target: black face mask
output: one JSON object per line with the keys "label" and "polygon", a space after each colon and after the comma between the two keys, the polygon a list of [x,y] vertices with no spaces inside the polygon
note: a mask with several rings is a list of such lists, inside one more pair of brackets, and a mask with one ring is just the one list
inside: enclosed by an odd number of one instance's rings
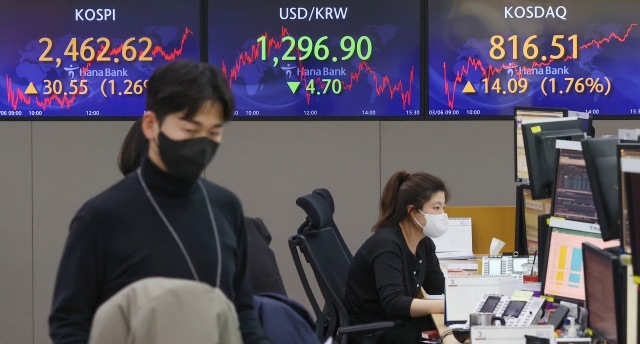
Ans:
{"label": "black face mask", "polygon": [[203,171],[213,158],[218,147],[220,144],[205,137],[175,141],[167,137],[164,133],[160,132],[158,137],[159,139],[159,146],[160,156],[166,167],[169,173],[181,179],[195,181]]}

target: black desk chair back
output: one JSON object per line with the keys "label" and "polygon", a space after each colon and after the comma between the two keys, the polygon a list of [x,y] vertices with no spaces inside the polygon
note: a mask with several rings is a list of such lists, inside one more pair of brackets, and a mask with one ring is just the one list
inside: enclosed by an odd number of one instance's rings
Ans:
{"label": "black desk chair back", "polygon": [[297,229],[297,234],[289,239],[289,246],[295,266],[316,318],[316,334],[323,343],[330,335],[331,330],[328,327],[328,319],[335,311],[329,308],[326,301],[322,309],[321,309],[311,289],[310,284],[303,267],[298,250],[300,243],[299,237],[311,232],[327,227],[332,221],[333,212],[325,199],[316,194],[311,194],[298,198],[296,202],[307,214],[306,219],[302,225]]}
{"label": "black desk chair back", "polygon": [[[396,326],[395,322],[386,322],[364,325],[350,326],[348,316],[342,302],[345,292],[347,276],[352,256],[340,236],[336,228],[330,226],[333,221],[333,211],[325,198],[316,193],[298,198],[296,202],[307,214],[307,220],[298,230],[298,234],[289,239],[289,245],[296,268],[317,319],[316,324],[316,333],[322,342],[333,335],[341,343],[347,343],[346,333],[376,330]],[[311,267],[325,302],[323,309],[321,309],[311,289],[299,256],[298,249],[302,252],[306,261]]]}
{"label": "black desk chair back", "polygon": [[[335,206],[333,198],[331,194],[326,188],[314,189],[311,195],[318,195],[319,197],[306,197],[310,195],[300,197],[295,203],[304,210],[307,215],[306,219],[298,230],[298,234],[301,234],[305,230],[318,230],[329,227],[334,229],[336,236],[348,259],[351,263],[353,256],[345,242],[333,218],[333,214],[335,213]],[[321,201],[326,202],[327,207],[324,206]]]}
{"label": "black desk chair back", "polygon": [[299,248],[312,269],[325,302],[325,310],[321,314],[323,330],[319,335],[319,340],[324,341],[331,336],[335,337],[337,343],[347,344],[349,333],[367,332],[394,327],[401,322],[380,322],[351,326],[347,312],[342,302],[346,289],[347,277],[350,263],[339,242],[332,227],[294,236],[288,240]]}

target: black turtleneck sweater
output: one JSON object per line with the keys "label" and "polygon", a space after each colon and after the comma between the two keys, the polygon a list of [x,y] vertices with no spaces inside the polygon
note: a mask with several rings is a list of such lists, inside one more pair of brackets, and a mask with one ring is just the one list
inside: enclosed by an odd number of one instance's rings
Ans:
{"label": "black turtleneck sweater", "polygon": [[[51,338],[55,344],[87,344],[94,314],[100,305],[129,284],[148,277],[161,277],[195,279],[178,244],[148,198],[135,171],[96,197],[86,202],[73,219],[56,280],[52,310],[49,321]],[[215,237],[203,192],[198,183],[184,182],[159,169],[149,158],[144,157],[141,166],[142,176],[156,202],[174,229],[189,255],[200,281],[215,286],[218,264]],[[241,204],[233,193],[201,178],[210,199],[221,243],[222,257],[222,273],[219,287],[235,305],[239,319],[244,343],[270,343],[263,331],[253,310],[253,300],[247,266],[246,234],[244,228]]]}

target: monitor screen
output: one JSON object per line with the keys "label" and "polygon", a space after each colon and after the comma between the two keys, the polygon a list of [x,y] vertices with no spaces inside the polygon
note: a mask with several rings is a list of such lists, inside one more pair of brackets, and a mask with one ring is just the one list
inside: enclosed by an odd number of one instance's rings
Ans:
{"label": "monitor screen", "polygon": [[[618,144],[618,154],[620,162],[619,167],[621,171],[620,185],[620,191],[622,220],[622,246],[625,252],[631,254],[634,250],[631,234],[634,229],[630,225],[630,215],[634,214],[630,211],[629,204],[629,200],[632,190],[627,174],[640,173],[640,144]],[[634,259],[634,267],[640,267],[640,255],[631,255]],[[634,270],[640,276],[640,269]],[[636,252],[640,251],[639,246]]]}
{"label": "monitor screen", "polygon": [[629,223],[631,247],[632,252],[636,252],[632,255],[634,271],[635,275],[640,275],[640,173],[626,173],[627,189],[627,197],[629,213]]}
{"label": "monitor screen", "polygon": [[618,343],[618,315],[616,311],[616,295],[619,290],[616,287],[616,279],[618,278],[614,269],[614,262],[615,256],[596,247],[584,245],[583,250],[586,305],[588,312],[588,325],[600,338],[612,343]]}
{"label": "monitor screen", "polygon": [[516,107],[514,110],[515,143],[516,161],[516,182],[528,182],[529,177],[528,172],[524,144],[521,127],[523,121],[536,120],[543,120],[564,117],[568,114],[566,109],[555,109],[533,108],[522,108]]}
{"label": "monitor screen", "polygon": [[640,149],[640,145],[620,145],[620,165],[622,173],[623,187],[623,216],[625,222],[623,226],[623,235],[628,236],[625,240],[625,252],[631,253],[634,273],[636,275],[640,275],[640,235]]}
{"label": "monitor screen", "polygon": [[578,150],[563,149],[559,149],[559,158],[557,171],[556,188],[554,200],[554,216],[562,217],[566,219],[591,223],[597,223],[596,211],[590,184],[582,151]]}
{"label": "monitor screen", "polygon": [[265,118],[299,118],[338,117],[373,118],[387,117],[421,118],[421,0],[381,1],[345,0],[328,4],[318,2],[237,0],[228,1],[209,0],[208,25],[208,61],[221,67],[235,97],[238,117],[257,119]]}
{"label": "monitor screen", "polygon": [[619,246],[619,241],[615,240],[604,242],[601,238],[599,233],[553,227],[551,229],[544,287],[544,294],[546,295],[575,300],[584,301],[585,295],[584,280],[582,262],[582,243],[587,242],[592,244],[600,248]]}
{"label": "monitor screen", "polygon": [[531,191],[527,188],[523,189],[524,211],[525,222],[527,242],[527,248],[528,254],[532,255],[539,250],[538,243],[538,221],[539,215],[550,214],[551,210],[551,198],[547,199],[533,200],[531,196]]}
{"label": "monitor screen", "polygon": [[145,110],[146,83],[155,69],[173,59],[200,59],[200,0],[186,0],[179,3],[169,0],[78,0],[60,1],[26,0],[22,1],[4,1],[0,13],[0,31],[3,35],[0,62],[0,119],[78,119],[135,118],[141,116]]}
{"label": "monitor screen", "polygon": [[640,98],[633,96],[640,92],[640,58],[640,28],[638,24],[640,2],[625,0],[602,1],[598,0],[573,0],[538,3],[520,0],[428,0],[428,75],[429,115],[466,117],[481,116],[509,116],[513,106],[530,106],[563,107],[587,112],[592,115],[636,115],[640,113]]}

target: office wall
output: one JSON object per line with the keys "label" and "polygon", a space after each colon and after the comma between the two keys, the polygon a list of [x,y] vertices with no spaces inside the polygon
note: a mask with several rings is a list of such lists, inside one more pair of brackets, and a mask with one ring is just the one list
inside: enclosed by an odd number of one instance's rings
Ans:
{"label": "office wall", "polygon": [[31,154],[31,123],[26,122],[20,123],[0,123],[0,343],[33,343],[33,328],[32,239],[32,177]]}
{"label": "office wall", "polygon": [[[510,121],[458,122],[234,122],[226,128],[224,142],[206,174],[207,178],[231,189],[241,197],[247,215],[263,218],[273,237],[272,245],[289,295],[309,306],[292,262],[287,242],[305,216],[295,204],[295,198],[319,187],[326,187],[333,193],[337,207],[335,217],[348,245],[354,252],[370,234],[370,229],[377,217],[377,203],[381,188],[394,171],[404,169],[410,172],[422,170],[441,176],[453,191],[451,204],[460,206],[511,205],[515,201],[513,175],[512,129]],[[0,344],[49,343],[47,322],[56,271],[72,217],[84,202],[121,178],[116,165],[118,148],[132,122],[0,122],[0,296]],[[597,134],[615,134],[619,127],[640,128],[640,121],[596,121]]]}

